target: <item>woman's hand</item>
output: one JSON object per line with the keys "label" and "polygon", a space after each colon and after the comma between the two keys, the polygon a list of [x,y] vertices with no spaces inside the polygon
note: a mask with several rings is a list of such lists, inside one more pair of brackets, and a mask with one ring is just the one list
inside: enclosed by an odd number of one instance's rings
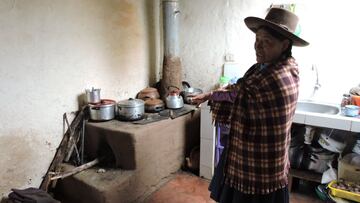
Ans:
{"label": "woman's hand", "polygon": [[191,97],[190,101],[192,102],[190,103],[198,106],[202,103],[208,100],[209,100],[210,97],[212,93],[210,92],[206,93],[204,93]]}

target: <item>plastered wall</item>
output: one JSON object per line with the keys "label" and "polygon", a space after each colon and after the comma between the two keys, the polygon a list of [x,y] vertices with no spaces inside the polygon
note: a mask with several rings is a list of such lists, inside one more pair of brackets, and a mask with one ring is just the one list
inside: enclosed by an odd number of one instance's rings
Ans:
{"label": "plastered wall", "polygon": [[296,3],[295,13],[300,17],[301,36],[312,44],[305,48],[293,48],[293,54],[299,63],[301,80],[300,89],[300,99],[310,99],[316,79],[315,73],[311,68],[313,64],[318,68],[320,88],[311,99],[318,101],[330,103],[339,103],[343,93],[348,92],[350,88],[359,84],[359,66],[353,61],[359,57],[357,49],[360,45],[359,35],[360,29],[356,26],[360,17],[358,10],[360,3],[355,0],[336,1],[284,0],[273,1],[268,0],[195,0],[191,1],[182,1],[181,5],[182,17],[181,42],[182,59],[184,79],[194,86],[208,90],[214,87],[222,73],[225,54],[232,54],[242,70],[246,71],[255,61],[255,54],[253,46],[255,36],[244,24],[244,18],[250,16],[265,17],[267,8],[272,4],[283,4]]}
{"label": "plastered wall", "polygon": [[63,113],[77,110],[83,101],[82,95],[86,88],[96,87],[101,89],[101,98],[120,100],[135,96],[138,91],[159,79],[157,51],[159,51],[157,29],[159,22],[158,12],[159,8],[159,1],[132,0],[3,0],[0,3],[0,103],[2,107],[0,119],[0,197],[7,194],[12,188],[38,187],[47,169],[62,138],[62,119]]}

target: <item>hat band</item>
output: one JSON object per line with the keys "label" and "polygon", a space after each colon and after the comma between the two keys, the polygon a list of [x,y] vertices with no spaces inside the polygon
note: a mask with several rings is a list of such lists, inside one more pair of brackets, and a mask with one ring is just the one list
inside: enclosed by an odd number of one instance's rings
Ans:
{"label": "hat band", "polygon": [[292,32],[286,25],[282,24],[279,24],[277,25],[288,31]]}

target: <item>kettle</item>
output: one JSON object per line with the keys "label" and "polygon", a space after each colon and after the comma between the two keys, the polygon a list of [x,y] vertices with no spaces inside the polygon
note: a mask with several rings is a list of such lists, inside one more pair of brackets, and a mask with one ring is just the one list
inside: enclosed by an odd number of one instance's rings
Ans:
{"label": "kettle", "polygon": [[174,86],[169,86],[168,89],[170,89],[170,87],[173,87],[177,89],[175,90],[169,91],[169,92],[165,100],[165,101],[167,108],[172,109],[178,109],[183,107],[184,106],[184,102],[182,96],[180,94],[180,90],[179,88]]}
{"label": "kettle", "polygon": [[101,102],[100,94],[100,90],[101,89],[92,87],[92,89],[85,89],[86,98],[86,102],[90,104],[97,104]]}

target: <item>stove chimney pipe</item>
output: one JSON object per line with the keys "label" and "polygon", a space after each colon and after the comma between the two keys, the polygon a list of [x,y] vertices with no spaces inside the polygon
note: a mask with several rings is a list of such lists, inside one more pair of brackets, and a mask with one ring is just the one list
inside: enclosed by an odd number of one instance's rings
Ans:
{"label": "stove chimney pipe", "polygon": [[164,55],[162,76],[160,93],[162,98],[165,99],[168,93],[170,86],[174,86],[182,89],[182,72],[181,61],[179,55],[179,23],[180,13],[178,0],[162,0],[163,8],[164,46]]}

